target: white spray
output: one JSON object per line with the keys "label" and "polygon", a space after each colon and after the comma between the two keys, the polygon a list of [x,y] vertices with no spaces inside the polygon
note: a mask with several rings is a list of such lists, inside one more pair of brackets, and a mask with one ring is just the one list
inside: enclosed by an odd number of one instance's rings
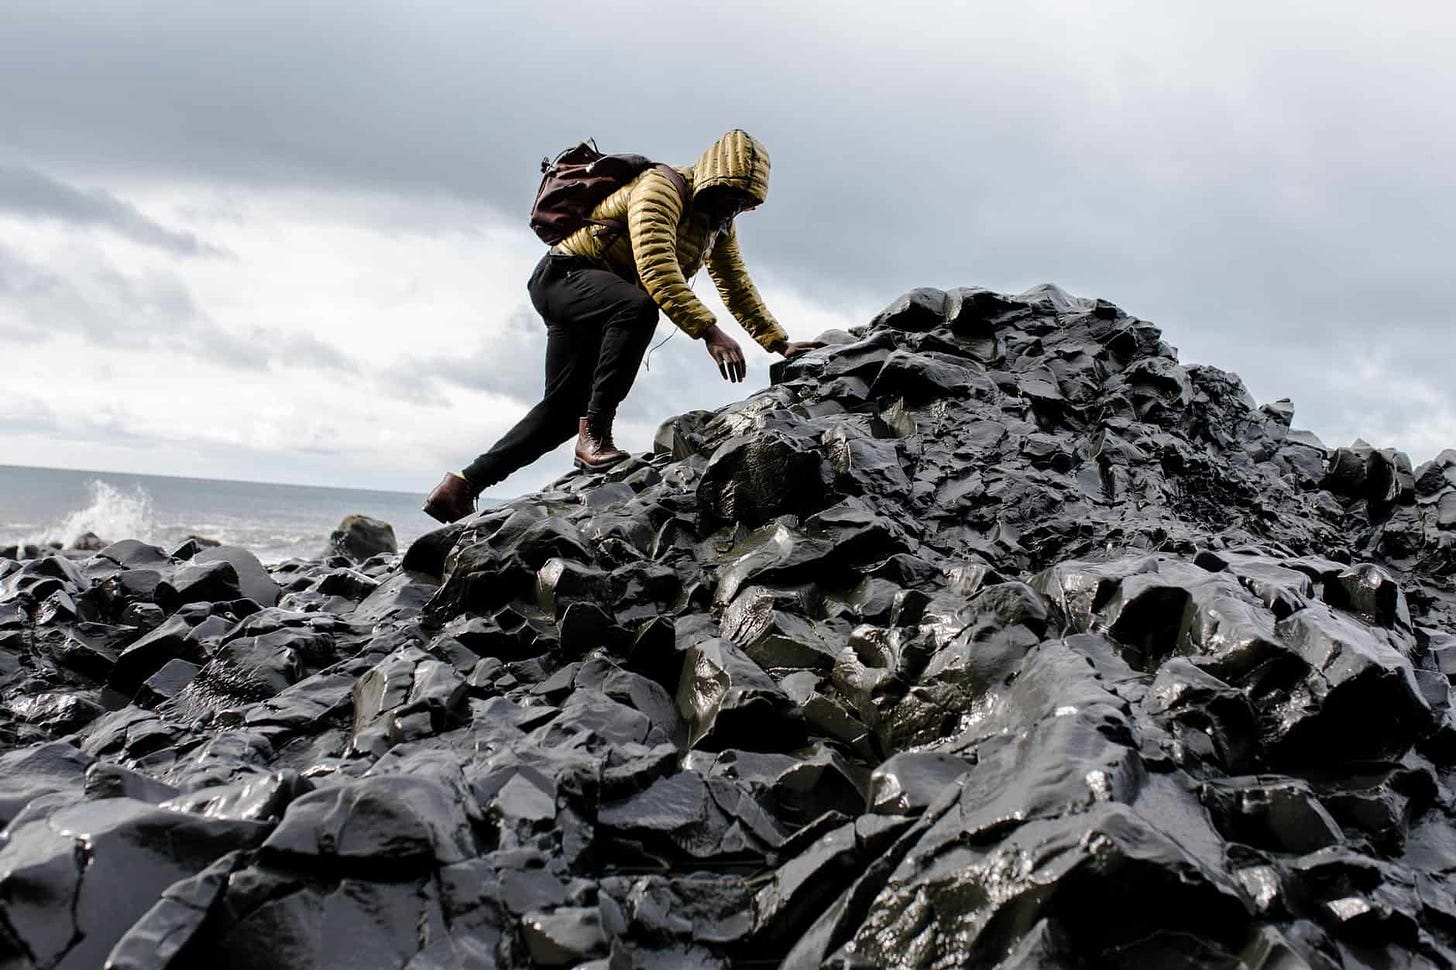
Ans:
{"label": "white spray", "polygon": [[89,531],[109,542],[124,538],[135,538],[150,542],[156,529],[151,496],[139,484],[128,490],[122,490],[102,480],[93,480],[88,483],[88,504],[70,513],[60,523],[50,526],[40,537],[26,541],[41,544],[56,542],[69,546]]}

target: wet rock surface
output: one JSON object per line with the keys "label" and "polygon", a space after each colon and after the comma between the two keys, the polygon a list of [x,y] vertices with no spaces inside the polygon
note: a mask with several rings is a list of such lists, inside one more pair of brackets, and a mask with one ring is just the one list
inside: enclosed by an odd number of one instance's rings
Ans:
{"label": "wet rock surface", "polygon": [[397,552],[397,545],[393,529],[389,523],[363,515],[349,515],[329,537],[329,551],[356,561],[364,561],[377,554]]}
{"label": "wet rock surface", "polygon": [[1456,732],[1449,677],[1456,673],[1456,450],[1421,465],[1362,441],[1334,450],[1294,427],[1288,401],[1258,406],[1231,373],[1181,364],[1154,325],[1046,285],[1013,297],[976,289],[916,290],[822,349],[773,368],[773,385],[736,405],[666,421],[651,453],[552,486],[418,539],[402,556],[380,522],[342,529],[328,557],[263,566],[245,550],[192,542],[170,551],[129,540],[69,550],[14,548],[0,562],[0,965],[27,968],[597,967],[1420,968],[1456,965]]}

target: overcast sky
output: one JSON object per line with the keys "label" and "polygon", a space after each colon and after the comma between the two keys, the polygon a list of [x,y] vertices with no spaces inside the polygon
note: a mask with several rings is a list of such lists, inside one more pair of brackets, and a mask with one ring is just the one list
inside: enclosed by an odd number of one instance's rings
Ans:
{"label": "overcast sky", "polygon": [[[1456,222],[1456,6],[1433,3],[1148,2],[1144,3],[620,2],[92,2],[6,0],[0,21],[0,462],[423,491],[472,458],[535,402],[545,335],[523,288],[542,247],[524,224],[544,156],[590,135],[603,147],[686,164],[727,128],[745,127],[768,146],[775,166],[768,204],[739,220],[744,254],[770,305],[796,339],[860,322],[912,286],[982,285],[1011,293],[1048,280],[1077,295],[1104,297],[1159,325],[1184,358],[1236,371],[1259,401],[1293,398],[1297,423],[1336,446],[1360,437],[1425,459],[1456,442],[1456,289],[1450,234]],[[643,450],[663,417],[740,398],[747,389],[722,383],[701,345],[679,334],[655,352],[624,412],[619,442]],[[567,467],[560,453],[492,490],[500,495],[539,486]],[[765,384],[770,357],[750,349],[750,388]]]}

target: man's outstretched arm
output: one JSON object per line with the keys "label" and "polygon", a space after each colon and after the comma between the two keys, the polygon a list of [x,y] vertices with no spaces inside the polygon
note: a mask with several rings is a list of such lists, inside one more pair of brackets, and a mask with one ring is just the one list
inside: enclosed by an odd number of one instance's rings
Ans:
{"label": "man's outstretched arm", "polygon": [[738,344],[718,327],[714,316],[687,284],[677,257],[677,234],[683,203],[677,188],[668,177],[656,171],[650,171],[640,180],[633,191],[628,214],[628,223],[637,271],[644,288],[673,323],[692,337],[701,339],[724,380],[741,383],[746,373],[746,361]]}
{"label": "man's outstretched arm", "polygon": [[727,308],[759,344],[771,352],[783,352],[789,345],[788,335],[769,311],[747,271],[738,244],[735,226],[730,224],[727,233],[715,243],[707,261],[708,271]]}
{"label": "man's outstretched arm", "polygon": [[628,226],[638,276],[644,288],[673,323],[694,338],[699,338],[715,324],[715,317],[690,288],[684,276],[677,257],[678,226],[683,210],[683,201],[674,183],[659,171],[646,172],[633,189],[628,212]]}

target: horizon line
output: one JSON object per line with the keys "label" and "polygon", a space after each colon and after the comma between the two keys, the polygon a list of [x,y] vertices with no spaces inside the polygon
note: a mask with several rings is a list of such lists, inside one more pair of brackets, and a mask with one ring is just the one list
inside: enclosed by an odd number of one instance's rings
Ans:
{"label": "horizon line", "polygon": [[338,485],[323,485],[255,479],[242,479],[129,471],[42,465],[26,465],[0,461],[0,469],[19,469],[147,478],[161,478],[182,481],[257,485],[320,490],[338,490],[368,492],[389,495],[413,495],[410,491]]}

